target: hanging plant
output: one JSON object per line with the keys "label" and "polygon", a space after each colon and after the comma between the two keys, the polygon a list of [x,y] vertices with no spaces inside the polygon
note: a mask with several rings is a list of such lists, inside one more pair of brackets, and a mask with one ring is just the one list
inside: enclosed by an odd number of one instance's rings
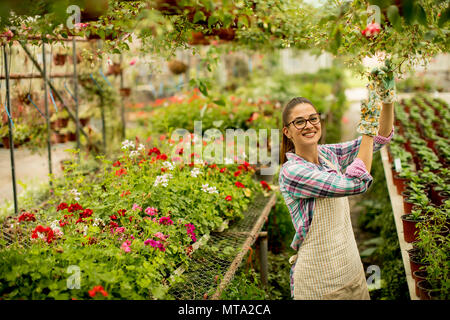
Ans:
{"label": "hanging plant", "polygon": [[126,97],[130,96],[131,92],[131,88],[120,88],[120,94],[121,96]]}
{"label": "hanging plant", "polygon": [[183,73],[187,71],[188,67],[186,64],[181,61],[177,60],[172,60],[168,62],[168,66],[170,70],[173,74],[178,75]]}
{"label": "hanging plant", "polygon": [[109,1],[107,0],[85,0],[83,8],[81,10],[81,14],[80,21],[83,23],[93,21],[97,21],[102,15],[106,14],[107,11],[109,6]]}
{"label": "hanging plant", "polygon": [[114,63],[108,67],[107,75],[113,75],[115,76],[120,75],[122,69],[119,63]]}
{"label": "hanging plant", "polygon": [[231,28],[222,28],[218,29],[213,29],[212,34],[218,36],[221,40],[230,41],[234,40],[236,33],[235,29]]}
{"label": "hanging plant", "polygon": [[66,61],[67,57],[67,55],[66,54],[56,53],[58,54],[54,55],[53,60],[54,64],[60,66],[64,65]]}
{"label": "hanging plant", "polygon": [[194,32],[194,30],[191,34],[191,37],[188,42],[189,45],[208,45],[210,44],[210,40],[201,32]]}

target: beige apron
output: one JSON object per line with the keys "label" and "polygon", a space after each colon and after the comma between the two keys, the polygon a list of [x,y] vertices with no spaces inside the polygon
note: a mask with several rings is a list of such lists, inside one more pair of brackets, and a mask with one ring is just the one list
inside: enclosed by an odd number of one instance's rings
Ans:
{"label": "beige apron", "polygon": [[[333,198],[316,198],[313,218],[307,234],[296,255],[292,256],[289,260],[291,264],[295,262],[293,278],[294,282],[294,300],[370,300],[365,274],[355,239],[351,223],[348,197],[335,197]],[[322,157],[332,168],[339,172],[333,164],[326,159]]]}

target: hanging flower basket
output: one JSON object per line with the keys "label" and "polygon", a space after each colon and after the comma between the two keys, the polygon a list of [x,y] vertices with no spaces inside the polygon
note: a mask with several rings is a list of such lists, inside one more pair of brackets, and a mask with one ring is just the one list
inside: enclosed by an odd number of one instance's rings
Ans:
{"label": "hanging flower basket", "polygon": [[210,44],[210,40],[201,32],[192,32],[191,37],[191,38],[188,42],[189,45],[208,45]]}
{"label": "hanging flower basket", "polygon": [[53,61],[55,65],[61,66],[65,64],[67,57],[67,55],[66,54],[62,54],[58,53],[53,57]]}
{"label": "hanging flower basket", "polygon": [[121,88],[120,91],[120,95],[124,97],[126,97],[130,96],[131,92],[131,88]]}
{"label": "hanging flower basket", "polygon": [[107,75],[113,75],[115,76],[120,75],[121,71],[121,67],[119,63],[113,63],[113,64],[109,66],[108,70]]}
{"label": "hanging flower basket", "polygon": [[214,29],[212,34],[218,36],[221,40],[230,41],[234,40],[236,34],[235,29],[231,28],[222,28],[218,29]]}
{"label": "hanging flower basket", "polygon": [[107,12],[109,5],[109,1],[107,0],[85,0],[84,3],[82,10],[81,8],[81,13],[80,22],[85,23],[85,22],[96,21],[103,15]]}
{"label": "hanging flower basket", "polygon": [[172,60],[168,62],[168,66],[170,70],[173,74],[178,75],[183,73],[187,71],[188,68],[186,64],[178,60]]}

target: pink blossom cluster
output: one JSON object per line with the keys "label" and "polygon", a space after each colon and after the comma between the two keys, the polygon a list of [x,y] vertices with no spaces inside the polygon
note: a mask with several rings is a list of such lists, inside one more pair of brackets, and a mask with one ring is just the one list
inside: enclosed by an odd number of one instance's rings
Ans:
{"label": "pink blossom cluster", "polygon": [[153,207],[148,207],[145,209],[145,213],[151,216],[157,215],[158,211],[158,209]]}
{"label": "pink blossom cluster", "polygon": [[194,230],[195,230],[195,226],[194,225],[189,223],[190,224],[185,224],[185,225],[187,228],[187,232],[190,237],[191,237],[192,241],[196,242],[196,236]]}
{"label": "pink blossom cluster", "polygon": [[149,245],[153,247],[158,249],[163,252],[165,251],[165,247],[164,246],[160,241],[156,241],[152,239],[148,239],[144,241],[145,246],[146,245]]}
{"label": "pink blossom cluster", "polygon": [[164,235],[163,233],[159,232],[158,232],[154,234],[155,237],[163,241],[168,240],[166,239],[170,236],[168,235]]}
{"label": "pink blossom cluster", "polygon": [[128,241],[124,241],[121,246],[121,249],[125,251],[126,252],[130,252],[131,250],[131,241],[127,240]]}
{"label": "pink blossom cluster", "polygon": [[133,203],[132,210],[137,211],[142,211],[142,207],[141,207],[137,204],[135,203],[134,205]]}
{"label": "pink blossom cluster", "polygon": [[166,217],[161,217],[159,220],[159,224],[166,225],[172,225],[173,223],[173,222],[170,217],[170,216]]}

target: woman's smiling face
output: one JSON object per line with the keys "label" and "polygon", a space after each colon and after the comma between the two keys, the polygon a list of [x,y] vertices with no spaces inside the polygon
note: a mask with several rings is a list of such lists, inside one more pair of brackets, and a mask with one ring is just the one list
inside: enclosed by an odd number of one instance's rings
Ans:
{"label": "woman's smiling face", "polygon": [[321,136],[321,125],[320,121],[316,124],[312,124],[308,120],[304,128],[297,129],[291,122],[298,118],[309,119],[311,115],[317,114],[316,109],[311,105],[307,103],[302,103],[295,106],[291,111],[289,117],[288,123],[290,123],[289,126],[283,128],[284,134],[290,139],[291,139],[296,147],[300,147],[304,145],[318,144]]}

